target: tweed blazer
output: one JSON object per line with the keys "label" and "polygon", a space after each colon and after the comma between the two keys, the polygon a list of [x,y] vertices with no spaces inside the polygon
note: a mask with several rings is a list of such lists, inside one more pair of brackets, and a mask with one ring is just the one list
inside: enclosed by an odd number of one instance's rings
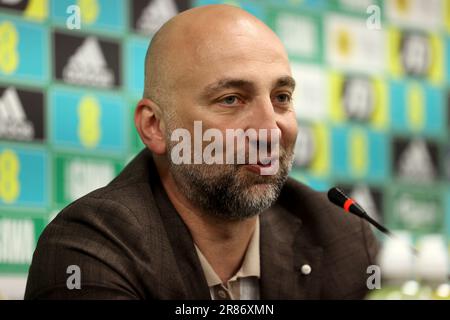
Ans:
{"label": "tweed blazer", "polygon": [[[149,150],[143,149],[110,184],[77,200],[61,211],[40,236],[29,271],[25,299],[210,299],[210,292],[189,231],[170,201],[161,183]],[[329,202],[325,195],[289,178],[285,184],[277,201],[272,207],[260,214],[260,262],[261,266],[260,299],[361,299],[367,294],[367,266],[374,264],[379,245],[368,224],[359,218],[346,213]],[[81,289],[68,289],[67,281],[71,274],[68,266],[79,266]]]}

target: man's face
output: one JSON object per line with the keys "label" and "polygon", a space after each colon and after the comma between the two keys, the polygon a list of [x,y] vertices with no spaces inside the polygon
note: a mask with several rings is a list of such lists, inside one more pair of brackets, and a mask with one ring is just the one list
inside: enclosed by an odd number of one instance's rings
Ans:
{"label": "man's face", "polygon": [[[181,58],[176,67],[180,70],[171,93],[173,97],[174,116],[167,120],[167,154],[172,175],[186,197],[206,213],[229,219],[237,219],[246,218],[259,213],[272,205],[278,196],[281,188],[285,181],[292,162],[292,155],[297,133],[297,124],[293,104],[291,100],[294,84],[286,55],[282,47],[277,43],[270,43],[270,37],[261,36],[256,32],[241,32],[237,25],[225,36],[210,36],[207,41],[201,41],[195,48],[195,53],[187,58]],[[212,128],[217,129],[222,133],[225,148],[226,129],[257,130],[266,129],[269,133],[275,129],[279,132],[279,151],[270,139],[271,135],[258,135],[258,142],[267,142],[269,154],[279,159],[279,168],[274,175],[260,175],[261,166],[241,164],[172,164],[171,151],[179,141],[171,141],[171,133],[178,128],[186,128],[194,139],[194,121],[201,121],[203,132]],[[236,146],[235,153],[244,148],[248,159],[248,152],[254,145],[247,140],[245,144]],[[210,142],[203,141],[203,151]]]}

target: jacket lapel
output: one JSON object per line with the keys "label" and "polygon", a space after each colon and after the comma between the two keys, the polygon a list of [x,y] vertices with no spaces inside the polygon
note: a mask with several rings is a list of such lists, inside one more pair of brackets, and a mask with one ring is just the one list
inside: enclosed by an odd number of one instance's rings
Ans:
{"label": "jacket lapel", "polygon": [[[260,246],[261,256],[261,272],[260,287],[261,299],[320,299],[320,294],[321,263],[323,252],[321,247],[313,245],[307,234],[303,232],[301,220],[279,205],[278,204],[261,214]],[[308,265],[311,269],[310,273],[306,274],[308,270]]]}
{"label": "jacket lapel", "polygon": [[162,262],[166,269],[161,272],[170,272],[177,278],[165,285],[172,287],[165,291],[176,292],[176,296],[165,297],[162,299],[199,299],[206,300],[211,299],[208,285],[198,257],[196,252],[191,234],[174,207],[170,201],[164,189],[156,172],[156,168],[152,167],[151,170],[150,178],[154,200],[159,210],[164,229],[169,242],[166,247],[166,252],[161,256],[167,258]]}

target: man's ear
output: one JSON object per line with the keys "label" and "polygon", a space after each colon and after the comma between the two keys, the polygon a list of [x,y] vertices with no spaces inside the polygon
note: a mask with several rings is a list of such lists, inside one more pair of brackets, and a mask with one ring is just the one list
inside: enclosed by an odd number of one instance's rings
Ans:
{"label": "man's ear", "polygon": [[158,105],[149,99],[144,98],[139,101],[136,107],[134,119],[136,128],[143,143],[154,153],[158,155],[163,155],[166,151],[166,146],[163,120],[161,118],[161,111]]}

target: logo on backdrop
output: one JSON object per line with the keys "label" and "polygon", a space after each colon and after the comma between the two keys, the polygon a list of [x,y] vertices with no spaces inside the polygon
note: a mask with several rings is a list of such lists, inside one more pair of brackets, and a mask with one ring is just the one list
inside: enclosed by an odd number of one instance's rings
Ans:
{"label": "logo on backdrop", "polygon": [[55,75],[56,79],[61,80],[67,83],[86,86],[94,86],[102,88],[110,88],[120,86],[121,82],[120,68],[120,52],[119,43],[93,36],[85,37],[55,32],[54,37]]}
{"label": "logo on backdrop", "polygon": [[12,86],[5,89],[0,87],[0,139],[22,141],[43,140],[44,136],[44,128],[43,130],[44,119],[43,94],[39,92],[33,92],[22,90],[18,90]]}
{"label": "logo on backdrop", "polygon": [[407,180],[419,181],[422,182],[431,181],[437,178],[438,172],[438,148],[436,144],[422,139],[409,140],[405,139],[394,139],[394,162],[396,175],[400,178]]}
{"label": "logo on backdrop", "polygon": [[431,62],[431,53],[430,46],[428,38],[424,35],[418,34],[407,34],[402,35],[401,43],[400,47],[401,61],[406,74],[416,76],[425,76],[430,68]]}
{"label": "logo on backdrop", "polygon": [[35,227],[31,219],[8,219],[0,218],[0,264],[29,264],[31,261],[35,245]]}
{"label": "logo on backdrop", "polygon": [[304,168],[309,166],[312,162],[317,151],[316,140],[313,131],[310,127],[304,126],[300,126],[298,130],[297,141],[296,141],[294,157],[294,166]]}
{"label": "logo on backdrop", "polygon": [[153,34],[168,20],[180,12],[190,8],[190,3],[186,0],[160,0],[144,1],[136,0],[132,2],[132,24],[135,31],[145,34]]}
{"label": "logo on backdrop", "polygon": [[77,84],[84,84],[88,85],[91,84],[103,87],[111,87],[114,82],[114,74],[108,67],[100,47],[98,41],[95,37],[88,37],[69,59],[67,64],[63,70],[63,78],[65,82]]}
{"label": "logo on backdrop", "polygon": [[444,212],[440,194],[439,194],[432,190],[419,189],[419,191],[400,190],[394,195],[395,201],[391,210],[393,217],[391,217],[394,223],[396,229],[417,230],[432,233],[441,232],[444,221]]}
{"label": "logo on backdrop", "polygon": [[358,77],[353,78],[348,78],[344,80],[342,96],[342,104],[344,108],[347,118],[352,119],[365,121],[369,120],[374,111],[375,100],[374,90],[370,80],[366,78]]}
{"label": "logo on backdrop", "polygon": [[12,9],[16,10],[23,11],[27,8],[29,1],[30,0],[0,0],[0,8],[5,8]]}
{"label": "logo on backdrop", "polygon": [[69,163],[65,169],[65,174],[64,174],[66,186],[66,198],[73,201],[96,189],[104,186],[110,182],[115,177],[115,171],[113,166],[107,163],[101,163],[93,161],[77,159]]}

